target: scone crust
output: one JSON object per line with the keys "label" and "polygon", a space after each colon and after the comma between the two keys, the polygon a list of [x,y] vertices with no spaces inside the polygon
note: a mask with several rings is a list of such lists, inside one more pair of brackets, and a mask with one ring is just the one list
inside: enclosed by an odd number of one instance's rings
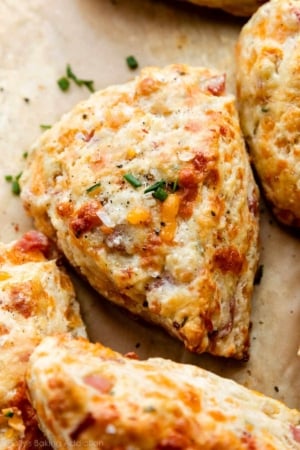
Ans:
{"label": "scone crust", "polygon": [[50,441],[56,443],[58,449],[87,448],[156,450],[161,449],[194,450],[284,450],[300,449],[299,430],[300,412],[289,408],[277,401],[245,388],[231,380],[225,379],[195,366],[177,363],[159,358],[153,358],[143,361],[123,356],[99,344],[93,344],[83,339],[72,339],[66,336],[58,336],[51,338],[46,338],[31,356],[27,380],[30,396],[42,426]]}
{"label": "scone crust", "polygon": [[55,259],[48,260],[45,255],[50,247],[48,239],[39,232],[30,231],[17,241],[7,244],[0,243],[0,389],[0,450],[15,450],[33,448],[34,444],[39,445],[45,444],[46,440],[38,429],[34,411],[28,401],[25,389],[25,374],[30,354],[43,337],[56,333],[70,332],[75,336],[86,336],[85,328],[81,320],[78,304],[76,303],[74,290],[69,278],[57,265]]}
{"label": "scone crust", "polygon": [[267,0],[184,0],[198,5],[207,7],[212,8],[217,8],[222,9],[227,12],[234,15],[239,16],[250,16]]}
{"label": "scone crust", "polygon": [[279,221],[286,225],[300,227],[300,144],[299,137],[300,115],[300,5],[298,0],[272,0],[260,8],[257,12],[243,28],[238,41],[237,50],[237,92],[242,128],[249,146],[254,165],[261,182],[266,197]]}
{"label": "scone crust", "polygon": [[[23,201],[26,209],[34,217],[36,226],[54,239],[70,261],[104,297],[153,322],[158,324],[183,341],[189,350],[200,353],[206,351],[218,355],[243,358],[248,354],[250,301],[258,258],[258,192],[251,171],[240,129],[233,96],[225,95],[225,76],[210,70],[180,65],[174,65],[161,69],[152,67],[144,69],[139,76],[127,84],[111,87],[97,93],[78,105],[34,145],[21,179]],[[158,194],[157,185],[167,197],[164,201],[152,196]],[[140,185],[134,186],[126,178],[130,174]]]}

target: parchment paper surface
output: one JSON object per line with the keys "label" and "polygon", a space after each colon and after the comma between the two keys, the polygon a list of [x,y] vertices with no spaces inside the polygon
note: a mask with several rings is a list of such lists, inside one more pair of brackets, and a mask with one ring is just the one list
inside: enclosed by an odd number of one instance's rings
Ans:
{"label": "parchment paper surface", "polygon": [[[141,67],[149,65],[162,66],[177,62],[214,67],[227,73],[228,92],[234,92],[234,53],[235,43],[243,21],[224,14],[173,1],[127,0],[1,0],[0,5],[0,239],[5,242],[15,239],[33,226],[23,211],[20,198],[11,193],[11,184],[4,180],[5,175],[17,175],[24,166],[24,153],[42,132],[40,124],[51,125],[80,100],[89,96],[88,91],[73,84],[66,94],[57,87],[57,79],[64,75],[68,62],[78,77],[94,80],[96,89],[101,89],[111,84],[126,82],[138,73]],[[255,287],[252,308],[251,356],[247,364],[204,355],[198,356],[185,351],[182,345],[159,329],[138,321],[101,298],[73,274],[73,279],[91,340],[100,342],[122,352],[134,351],[141,357],[160,356],[201,366],[285,402],[288,406],[300,408],[300,359],[297,354],[300,337],[300,242],[297,237],[279,227],[269,214],[266,206],[261,206],[261,261],[263,276],[259,285]],[[139,69],[130,72],[124,60],[131,53],[139,61]]]}

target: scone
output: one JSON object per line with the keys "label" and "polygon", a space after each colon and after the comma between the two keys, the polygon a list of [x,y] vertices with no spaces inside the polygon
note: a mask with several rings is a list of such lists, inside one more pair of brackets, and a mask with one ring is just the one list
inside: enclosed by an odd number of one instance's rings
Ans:
{"label": "scone", "polygon": [[46,445],[46,439],[38,429],[35,413],[26,397],[24,376],[27,366],[29,357],[34,348],[44,336],[66,332],[76,335],[86,336],[85,329],[81,320],[72,285],[68,277],[58,267],[55,260],[47,260],[44,255],[49,249],[48,239],[40,233],[35,231],[30,231],[19,240],[10,244],[0,244],[0,397],[0,450],[22,450]]}
{"label": "scone", "polygon": [[28,213],[34,218],[36,227],[55,240],[72,265],[105,297],[136,314],[161,326],[183,341],[189,350],[200,353],[205,351],[228,357],[245,358],[248,353],[250,301],[258,258],[258,195],[241,134],[233,96],[225,94],[225,76],[207,69],[174,64],[165,68],[146,68],[133,81],[100,91],[78,105],[40,138],[32,148],[21,181],[23,202]]}
{"label": "scone", "polygon": [[142,361],[126,357],[99,344],[90,343],[84,339],[74,339],[63,335],[44,339],[31,356],[27,376],[30,398],[36,410],[42,428],[56,449],[88,449],[177,450],[282,450],[300,449],[300,412],[289,408],[277,401],[245,388],[231,380],[225,379],[195,366],[177,363],[159,358],[153,358]]}
{"label": "scone", "polygon": [[198,5],[207,7],[223,9],[225,11],[238,16],[249,16],[255,12],[266,0],[184,0]]}
{"label": "scone", "polygon": [[257,173],[266,197],[275,215],[280,222],[286,225],[296,227],[300,227],[300,142],[299,138],[300,108],[300,2],[296,0],[273,0],[263,5],[244,27],[241,32],[237,47],[237,91],[242,129],[245,135]]}

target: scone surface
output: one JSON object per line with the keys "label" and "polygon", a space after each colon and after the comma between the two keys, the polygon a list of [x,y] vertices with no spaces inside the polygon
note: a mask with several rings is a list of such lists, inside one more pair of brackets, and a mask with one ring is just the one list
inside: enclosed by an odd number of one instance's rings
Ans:
{"label": "scone surface", "polygon": [[0,450],[12,450],[29,449],[41,445],[45,445],[46,439],[38,428],[35,414],[27,398],[25,386],[25,374],[30,354],[43,337],[57,333],[70,333],[76,336],[86,336],[85,328],[81,320],[78,305],[75,300],[75,293],[69,278],[57,265],[55,259],[46,259],[44,254],[48,252],[49,244],[48,239],[39,232],[30,231],[17,241],[7,244],[0,243],[0,396]]}
{"label": "scone surface", "polygon": [[85,448],[111,450],[119,449],[152,450],[295,450],[300,448],[299,429],[300,412],[289,408],[277,401],[195,366],[176,363],[162,358],[152,358],[142,361],[123,356],[100,344],[92,344],[83,339],[74,339],[64,336],[45,338],[30,358],[27,380],[30,397],[37,412],[41,425],[51,442],[57,442],[57,449]]}
{"label": "scone surface", "polygon": [[285,225],[300,227],[300,145],[299,136],[300,114],[300,4],[298,0],[274,0],[267,3],[259,9],[241,31],[237,47],[237,91],[242,128],[249,146],[254,165],[260,180],[267,199],[277,219]]}
{"label": "scone surface", "polygon": [[248,352],[250,301],[258,256],[258,191],[253,179],[240,130],[233,97],[225,94],[225,76],[203,68],[193,68],[183,65],[174,65],[163,68],[146,68],[135,80],[123,85],[110,87],[93,95],[66,115],[34,145],[21,179],[23,203],[38,228],[53,238],[69,260],[103,296],[136,314],[162,326],[183,341],[188,349],[200,353],[206,351],[219,355],[243,358]]}

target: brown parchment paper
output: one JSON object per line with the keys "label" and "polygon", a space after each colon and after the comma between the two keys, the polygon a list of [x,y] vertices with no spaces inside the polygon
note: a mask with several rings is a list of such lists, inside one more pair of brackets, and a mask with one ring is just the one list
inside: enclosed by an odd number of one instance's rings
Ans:
{"label": "brown parchment paper", "polygon": [[[90,94],[86,89],[72,85],[69,92],[63,94],[57,86],[57,79],[65,73],[66,64],[70,63],[74,72],[82,78],[94,80],[96,89],[101,89],[111,84],[125,82],[134,76],[141,67],[148,65],[164,65],[177,62],[214,67],[227,73],[228,92],[234,92],[234,46],[243,21],[224,14],[173,1],[127,0],[1,0],[0,5],[0,239],[5,242],[15,239],[33,226],[22,209],[20,198],[11,194],[11,186],[3,177],[8,174],[17,175],[24,165],[24,154],[41,131],[40,124],[52,124],[79,101]],[[122,352],[136,351],[140,358],[159,356],[198,365],[283,401],[291,407],[300,408],[300,358],[297,353],[300,337],[299,329],[300,313],[300,239],[279,227],[269,214],[266,206],[261,207],[261,263],[264,268],[260,284],[255,287],[252,306],[251,356],[247,364],[204,355],[198,356],[185,351],[182,345],[159,329],[138,321],[101,298],[73,274],[73,278],[90,338]],[[131,53],[138,59],[139,67],[136,72],[129,71],[124,59]]]}

